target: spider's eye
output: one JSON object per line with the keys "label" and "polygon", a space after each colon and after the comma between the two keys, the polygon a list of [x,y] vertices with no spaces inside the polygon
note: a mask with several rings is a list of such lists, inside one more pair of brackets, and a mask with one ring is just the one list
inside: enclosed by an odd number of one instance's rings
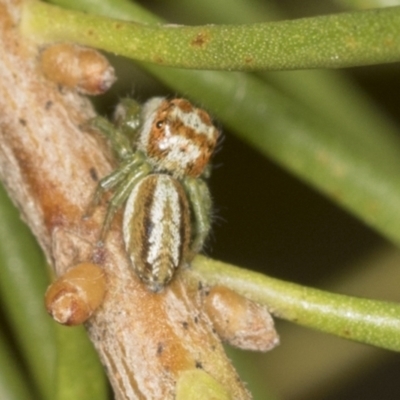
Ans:
{"label": "spider's eye", "polygon": [[161,129],[162,128],[164,124],[164,120],[160,120],[156,122],[156,127],[157,129]]}

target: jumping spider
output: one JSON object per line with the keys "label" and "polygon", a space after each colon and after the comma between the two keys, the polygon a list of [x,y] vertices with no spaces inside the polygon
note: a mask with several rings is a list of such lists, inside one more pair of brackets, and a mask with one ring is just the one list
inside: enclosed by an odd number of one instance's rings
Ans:
{"label": "jumping spider", "polygon": [[123,219],[123,234],[126,250],[130,258],[133,268],[141,280],[153,291],[159,291],[171,280],[176,269],[191,260],[201,249],[210,228],[211,201],[209,191],[204,179],[209,175],[208,163],[217,143],[219,133],[206,112],[194,106],[186,100],[177,98],[171,100],[158,97],[149,100],[141,107],[133,99],[124,99],[116,109],[115,125],[100,116],[91,120],[91,125],[101,131],[108,139],[120,162],[118,167],[109,175],[100,181],[91,204],[92,209],[97,206],[106,191],[113,190],[103,225],[101,235],[101,241],[105,237],[116,211],[126,202]]}

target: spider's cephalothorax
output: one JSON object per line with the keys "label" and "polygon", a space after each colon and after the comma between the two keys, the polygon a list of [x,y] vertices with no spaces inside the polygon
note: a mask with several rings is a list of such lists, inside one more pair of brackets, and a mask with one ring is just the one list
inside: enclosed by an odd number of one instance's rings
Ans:
{"label": "spider's cephalothorax", "polygon": [[130,257],[133,269],[152,291],[160,291],[172,278],[175,270],[200,251],[210,228],[211,198],[204,179],[208,174],[208,164],[217,142],[219,134],[207,113],[183,99],[168,99],[156,97],[145,103],[142,108],[132,99],[123,99],[116,110],[114,125],[104,118],[96,117],[91,124],[107,136],[120,161],[118,168],[100,181],[92,202],[92,208],[98,204],[104,192],[109,190],[113,192],[102,229],[101,239],[102,241],[118,208],[126,202],[123,220],[123,235],[127,252]]}

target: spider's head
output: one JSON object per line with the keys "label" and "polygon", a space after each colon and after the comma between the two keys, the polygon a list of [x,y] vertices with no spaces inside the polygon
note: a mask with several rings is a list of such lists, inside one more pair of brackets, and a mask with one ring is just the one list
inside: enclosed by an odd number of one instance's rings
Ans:
{"label": "spider's head", "polygon": [[209,115],[203,110],[195,107],[185,99],[176,98],[171,100],[157,97],[151,99],[144,105],[142,115],[143,124],[138,142],[138,149],[144,152],[156,169],[168,172],[178,178],[185,176],[196,177],[201,175],[208,163],[217,143],[219,132],[213,124]]}

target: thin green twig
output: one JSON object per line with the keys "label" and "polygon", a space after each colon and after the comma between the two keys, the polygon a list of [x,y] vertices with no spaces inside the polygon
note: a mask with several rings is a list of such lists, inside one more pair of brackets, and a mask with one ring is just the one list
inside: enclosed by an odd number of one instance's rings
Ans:
{"label": "thin green twig", "polygon": [[26,2],[23,24],[26,31],[45,41],[55,41],[66,40],[98,48],[141,61],[155,63],[160,65],[194,69],[245,70],[280,70],[322,68],[334,68],[393,62],[400,60],[400,42],[396,39],[400,34],[400,6],[389,9],[362,11],[288,21],[241,25],[209,25],[196,27],[140,24],[121,21],[94,15],[89,15],[67,10],[44,3],[32,0]]}
{"label": "thin green twig", "polygon": [[197,257],[192,265],[194,274],[200,279],[204,279],[210,285],[217,284],[226,286],[254,301],[266,305],[273,314],[281,318],[315,329],[349,339],[400,352],[400,304],[378,301],[335,294],[272,278],[252,271],[246,270],[202,257]]}

